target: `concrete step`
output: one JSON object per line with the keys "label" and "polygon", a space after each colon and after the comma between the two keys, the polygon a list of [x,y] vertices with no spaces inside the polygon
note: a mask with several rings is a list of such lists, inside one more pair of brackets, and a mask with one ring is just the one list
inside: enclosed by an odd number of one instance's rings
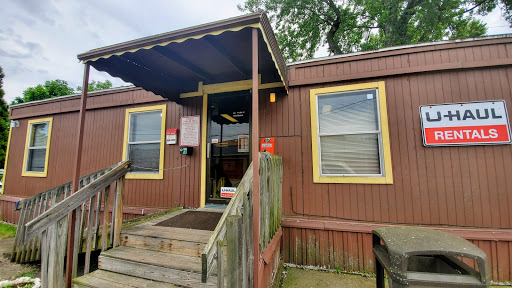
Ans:
{"label": "concrete step", "polygon": [[201,273],[202,269],[200,257],[190,256],[129,247],[125,247],[121,246],[101,253],[99,260],[99,269],[116,273],[128,275],[177,285],[187,287],[215,287],[217,280],[215,276],[210,276],[207,283],[201,283]]}
{"label": "concrete step", "polygon": [[104,287],[121,288],[125,287],[130,288],[151,288],[155,287],[170,288],[179,287],[172,284],[140,278],[135,277],[131,276],[102,270],[97,270],[93,272],[77,278],[73,279],[72,283],[74,288],[102,288]]}

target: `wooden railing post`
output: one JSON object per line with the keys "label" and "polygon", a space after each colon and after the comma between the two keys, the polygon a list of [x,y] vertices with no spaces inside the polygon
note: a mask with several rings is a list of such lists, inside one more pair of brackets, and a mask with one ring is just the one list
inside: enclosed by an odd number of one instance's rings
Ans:
{"label": "wooden railing post", "polygon": [[223,261],[224,256],[223,249],[223,242],[219,239],[216,244],[217,250],[217,284],[218,288],[223,288],[224,286],[224,272],[223,265],[224,259]]}
{"label": "wooden railing post", "polygon": [[[242,287],[243,273],[242,264],[242,241],[243,239],[242,234],[243,230],[242,223],[242,215],[232,215],[227,217],[227,232],[226,236],[227,242],[227,267],[229,272],[228,275],[228,287]],[[221,253],[221,251],[217,253]]]}
{"label": "wooden railing post", "polygon": [[243,236],[243,261],[246,265],[243,265],[243,287],[246,288],[253,287],[253,242],[252,233],[253,229],[252,220],[252,199],[253,201],[252,192],[252,186],[247,195],[243,200],[243,229],[244,227]]}
{"label": "wooden railing post", "polygon": [[102,234],[101,241],[101,248],[102,252],[106,250],[108,245],[108,224],[107,226],[108,220],[108,202],[110,191],[110,186],[107,186],[104,191],[104,195],[103,216]]}
{"label": "wooden railing post", "polygon": [[120,245],[120,237],[123,215],[123,205],[124,185],[124,181],[125,177],[124,176],[117,180],[116,191],[115,215],[114,228],[114,236],[113,247],[116,247]]}

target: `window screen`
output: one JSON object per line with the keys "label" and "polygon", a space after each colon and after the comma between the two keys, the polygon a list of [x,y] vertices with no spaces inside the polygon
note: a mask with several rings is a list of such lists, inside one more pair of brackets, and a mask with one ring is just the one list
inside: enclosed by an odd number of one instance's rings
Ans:
{"label": "window screen", "polygon": [[359,91],[324,94],[317,95],[318,106],[318,128],[320,159],[320,174],[326,176],[348,175],[353,176],[382,176],[381,141],[378,105],[378,94],[376,89]]}
{"label": "window screen", "polygon": [[132,163],[132,171],[136,172],[153,173],[158,173],[160,161],[160,147],[162,128],[162,110],[156,110],[154,111],[130,113],[129,118],[129,127],[127,157]]}
{"label": "window screen", "polygon": [[27,146],[26,169],[27,172],[44,172],[46,159],[46,154],[48,137],[49,129],[49,122],[39,122],[41,123],[31,124],[30,127],[29,138],[29,142]]}

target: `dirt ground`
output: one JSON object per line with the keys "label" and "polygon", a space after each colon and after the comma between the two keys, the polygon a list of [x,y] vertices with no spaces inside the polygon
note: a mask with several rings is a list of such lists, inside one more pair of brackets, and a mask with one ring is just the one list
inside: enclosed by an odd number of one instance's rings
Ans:
{"label": "dirt ground", "polygon": [[[375,277],[368,277],[357,275],[339,273],[341,274],[322,271],[309,270],[297,268],[287,267],[286,270],[286,275],[282,283],[283,288],[301,287],[305,288],[322,287],[329,288],[340,287],[363,288],[371,288],[376,287],[376,281]],[[511,287],[511,285],[505,284],[506,285],[490,286],[494,288],[503,287]],[[385,287],[388,287],[387,282]]]}
{"label": "dirt ground", "polygon": [[366,277],[355,275],[340,273],[341,274],[322,271],[307,270],[303,269],[287,267],[286,277],[283,282],[283,288],[302,287],[306,288],[321,287],[329,288],[340,287],[366,288],[375,287],[375,277]]}
{"label": "dirt ground", "polygon": [[10,262],[9,258],[10,256],[14,241],[14,237],[9,237],[11,238],[0,239],[0,280],[9,280],[23,276],[31,276],[40,277],[40,267],[37,263],[35,264],[19,264]]}

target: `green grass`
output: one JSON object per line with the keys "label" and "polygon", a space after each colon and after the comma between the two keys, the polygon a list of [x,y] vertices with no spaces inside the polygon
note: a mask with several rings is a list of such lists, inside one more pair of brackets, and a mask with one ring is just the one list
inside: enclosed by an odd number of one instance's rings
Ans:
{"label": "green grass", "polygon": [[18,273],[14,276],[14,280],[15,279],[22,277],[26,277],[35,278],[37,277],[35,276],[38,271],[34,270],[26,270]]}
{"label": "green grass", "polygon": [[2,287],[4,288],[31,288],[35,286],[36,285],[32,283],[28,283],[24,285],[22,284],[8,284],[5,286]]}
{"label": "green grass", "polygon": [[16,234],[16,226],[11,225],[3,223],[0,223],[0,239],[2,239],[10,237],[14,237]]}

